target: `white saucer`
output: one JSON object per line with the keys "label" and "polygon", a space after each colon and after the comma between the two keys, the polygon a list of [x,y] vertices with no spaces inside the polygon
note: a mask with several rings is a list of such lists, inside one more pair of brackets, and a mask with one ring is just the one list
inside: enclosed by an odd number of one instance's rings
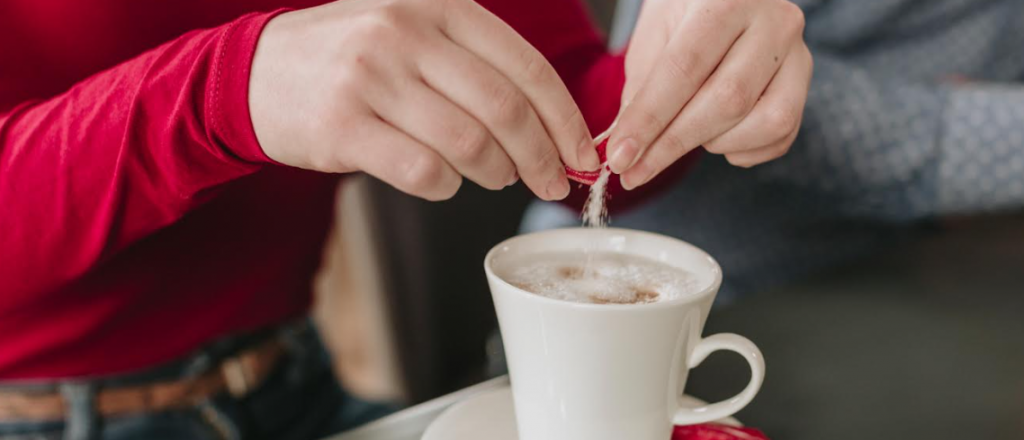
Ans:
{"label": "white saucer", "polygon": [[[511,390],[507,385],[501,388],[485,392],[454,405],[439,416],[426,430],[421,440],[518,440]],[[689,407],[697,407],[707,404],[701,400],[688,396],[683,396],[683,404]],[[738,427],[742,426],[738,421],[731,417],[716,422]]]}

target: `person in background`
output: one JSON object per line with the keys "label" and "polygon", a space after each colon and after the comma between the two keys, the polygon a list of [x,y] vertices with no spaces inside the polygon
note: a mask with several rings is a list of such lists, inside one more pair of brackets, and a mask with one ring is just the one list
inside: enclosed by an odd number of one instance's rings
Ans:
{"label": "person in background", "polygon": [[[1024,44],[1024,3],[1018,1],[944,0],[924,2],[908,0],[798,0],[807,20],[805,37],[815,58],[815,71],[801,129],[791,152],[782,159],[750,169],[731,167],[719,156],[705,154],[686,177],[671,182],[672,188],[627,212],[613,212],[634,201],[628,198],[610,201],[611,225],[649,230],[682,238],[709,251],[721,264],[726,275],[719,298],[727,302],[741,295],[766,290],[916,237],[930,229],[931,220],[945,216],[1005,210],[1024,206],[1024,60],[1020,51]],[[578,213],[556,206],[535,206],[528,211],[523,228],[530,230],[577,224]],[[637,25],[637,36],[656,16],[644,10]],[[727,153],[731,148],[711,143],[704,146],[711,153]],[[660,2],[648,1],[645,9]]]}
{"label": "person in background", "polygon": [[314,0],[133,1],[21,0],[0,2],[0,398],[0,437],[22,439],[313,439],[350,427],[382,412],[345,394],[336,384],[305,318],[311,303],[311,282],[328,229],[338,177],[355,171],[371,174],[410,194],[436,201],[453,196],[465,177],[491,190],[522,181],[543,200],[563,199],[570,190],[563,166],[592,171],[600,166],[590,133],[610,124],[626,101],[613,141],[611,164],[633,188],[656,175],[677,175],[689,160],[678,160],[702,143],[721,143],[732,161],[748,166],[784,155],[796,131],[812,70],[800,9],[784,0],[687,0],[666,9],[626,58],[606,53],[582,6],[574,1],[361,0],[325,3]]}

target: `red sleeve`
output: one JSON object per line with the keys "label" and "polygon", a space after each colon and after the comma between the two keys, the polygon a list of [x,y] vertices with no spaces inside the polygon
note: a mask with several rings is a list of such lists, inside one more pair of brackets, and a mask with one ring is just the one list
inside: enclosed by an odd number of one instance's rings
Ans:
{"label": "red sleeve", "polygon": [[[555,67],[579,106],[593,135],[602,132],[612,123],[619,109],[620,99],[625,80],[623,54],[608,54],[603,37],[595,28],[581,0],[477,0],[486,8],[506,21],[540,51]],[[646,185],[631,191],[624,191],[617,175],[613,175],[608,187],[609,200],[608,208],[612,212],[628,209],[657,194],[673,183],[679,180],[699,154],[691,153],[674,164]],[[573,185],[573,190],[563,202],[574,209],[581,209],[589,191],[589,186]]]}
{"label": "red sleeve", "polygon": [[19,293],[47,291],[83,274],[106,257],[182,217],[214,192],[219,184],[255,171],[268,161],[257,142],[248,113],[248,75],[259,34],[273,14],[248,15],[221,27],[192,32],[120,65],[82,81],[64,93],[46,101],[24,103],[0,115],[0,291]]}

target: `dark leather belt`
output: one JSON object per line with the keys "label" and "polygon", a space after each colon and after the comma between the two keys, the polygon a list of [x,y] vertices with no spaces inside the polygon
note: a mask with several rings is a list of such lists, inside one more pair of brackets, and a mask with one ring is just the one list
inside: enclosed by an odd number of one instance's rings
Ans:
{"label": "dark leather belt", "polygon": [[[283,344],[276,338],[271,338],[259,345],[222,361],[219,366],[199,376],[170,381],[158,382],[135,386],[105,388],[97,390],[95,398],[95,409],[100,416],[118,416],[146,412],[157,412],[194,406],[210,398],[226,392],[237,397],[242,397],[262,384],[270,374],[284,353]],[[0,391],[0,422],[11,421],[48,421],[64,419],[66,414],[64,397],[58,391],[44,392]]]}

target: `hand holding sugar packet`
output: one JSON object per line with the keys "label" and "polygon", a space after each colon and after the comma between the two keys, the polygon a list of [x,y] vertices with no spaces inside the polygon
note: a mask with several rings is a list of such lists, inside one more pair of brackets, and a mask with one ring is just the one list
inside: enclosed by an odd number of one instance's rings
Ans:
{"label": "hand holding sugar packet", "polygon": [[608,168],[607,161],[606,150],[609,137],[611,131],[615,126],[614,121],[611,126],[604,132],[595,137],[594,141],[596,150],[598,151],[599,160],[602,165],[598,170],[592,171],[579,171],[567,166],[565,168],[566,174],[569,179],[586,185],[592,185],[598,181],[602,170]]}

